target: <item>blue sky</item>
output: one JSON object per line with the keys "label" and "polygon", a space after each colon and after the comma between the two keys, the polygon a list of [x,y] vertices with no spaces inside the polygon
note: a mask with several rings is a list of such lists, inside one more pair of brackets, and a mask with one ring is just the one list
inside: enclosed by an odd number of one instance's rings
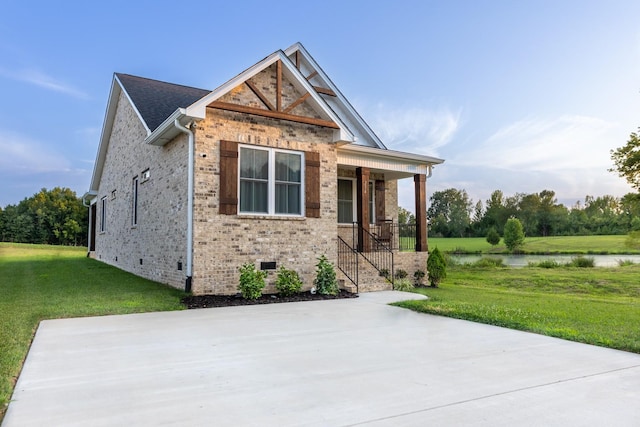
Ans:
{"label": "blue sky", "polygon": [[[492,191],[500,188],[507,195],[554,190],[560,202],[569,206],[588,195],[623,195],[633,189],[611,172],[610,150],[623,145],[640,124],[640,1],[541,0],[537,1],[324,1],[320,2],[204,1],[179,2],[120,0],[106,2],[3,0],[0,18],[0,206],[12,205],[44,188],[69,187],[81,195],[88,189],[113,72],[122,72],[207,89],[216,87],[274,51],[300,40],[389,148],[445,158],[446,163],[436,168],[428,185],[429,193],[451,187],[465,189],[474,201],[488,199]],[[400,204],[412,209],[411,181],[400,186]]]}

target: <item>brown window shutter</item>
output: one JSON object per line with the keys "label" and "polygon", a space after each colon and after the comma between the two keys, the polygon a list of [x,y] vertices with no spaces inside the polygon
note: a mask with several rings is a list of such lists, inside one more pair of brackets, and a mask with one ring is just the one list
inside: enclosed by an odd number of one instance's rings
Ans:
{"label": "brown window shutter", "polygon": [[306,217],[313,218],[320,218],[320,156],[318,152],[305,152],[305,203]]}
{"label": "brown window shutter", "polygon": [[220,193],[219,214],[232,215],[237,214],[238,198],[238,191],[237,187],[238,177],[238,142],[220,140]]}

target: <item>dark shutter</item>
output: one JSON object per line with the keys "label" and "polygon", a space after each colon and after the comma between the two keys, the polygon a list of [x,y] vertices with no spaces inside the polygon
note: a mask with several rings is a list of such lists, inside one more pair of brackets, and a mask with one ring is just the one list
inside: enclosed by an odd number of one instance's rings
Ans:
{"label": "dark shutter", "polygon": [[316,152],[305,152],[305,199],[306,217],[313,218],[320,218],[320,155]]}
{"label": "dark shutter", "polygon": [[238,182],[238,142],[220,140],[220,193],[219,214],[232,215],[237,214],[238,196],[237,182]]}

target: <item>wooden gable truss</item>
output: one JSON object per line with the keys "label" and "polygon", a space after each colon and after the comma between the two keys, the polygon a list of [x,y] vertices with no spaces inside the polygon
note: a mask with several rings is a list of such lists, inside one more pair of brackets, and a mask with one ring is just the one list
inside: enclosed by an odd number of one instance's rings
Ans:
{"label": "wooden gable truss", "polygon": [[[297,99],[285,106],[283,92],[283,68],[281,59],[275,62],[276,85],[275,92],[275,102],[272,100],[250,79],[245,80],[243,84],[260,100],[264,108],[259,108],[252,106],[238,104],[230,102],[217,100],[210,103],[207,107],[210,108],[256,115],[264,117],[272,118],[336,129],[341,127],[333,121],[304,115],[294,114],[293,110],[304,103],[307,99],[311,97],[311,93],[306,92],[298,97]],[[330,96],[336,96],[332,90],[320,87],[312,86],[317,93]],[[306,77],[307,81],[313,78],[313,73]],[[295,65],[299,69],[299,63]]]}

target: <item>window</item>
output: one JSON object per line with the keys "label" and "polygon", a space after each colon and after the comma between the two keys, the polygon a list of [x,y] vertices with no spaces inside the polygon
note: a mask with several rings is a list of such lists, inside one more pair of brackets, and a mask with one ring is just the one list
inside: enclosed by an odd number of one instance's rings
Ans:
{"label": "window", "polygon": [[138,198],[139,180],[138,176],[133,178],[132,189],[132,226],[136,226],[138,222]]}
{"label": "window", "polygon": [[150,179],[150,173],[149,169],[145,169],[141,174],[141,178],[142,182],[145,182]]}
{"label": "window", "polygon": [[101,198],[101,203],[100,224],[100,232],[105,232],[106,228],[106,203],[107,199],[106,196]]}
{"label": "window", "polygon": [[338,223],[353,223],[355,216],[355,193],[354,195],[355,181],[348,179],[338,179]]}
{"label": "window", "polygon": [[240,147],[239,193],[239,203],[240,213],[245,213],[275,215],[302,215],[303,209],[302,195],[303,177],[302,165],[303,161],[303,154],[299,152],[288,151],[265,148],[258,148]]}
{"label": "window", "polygon": [[[338,179],[338,223],[345,224],[350,224],[354,222],[356,217],[356,209],[357,205],[356,200],[356,181],[352,179]],[[375,185],[374,181],[369,181],[369,211],[370,223],[375,223]]]}

